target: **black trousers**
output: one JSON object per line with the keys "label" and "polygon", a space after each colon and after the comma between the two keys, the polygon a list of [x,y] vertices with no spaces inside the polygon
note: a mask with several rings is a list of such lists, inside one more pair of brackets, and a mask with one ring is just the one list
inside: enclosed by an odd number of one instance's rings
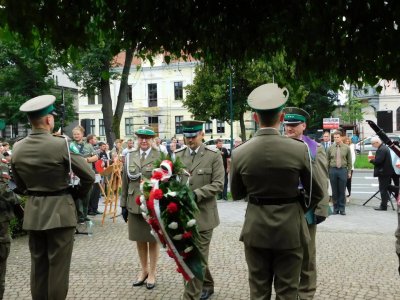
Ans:
{"label": "black trousers", "polygon": [[94,183],[94,184],[91,191],[90,196],[89,204],[88,209],[89,212],[95,212],[98,210],[98,206],[100,195],[100,188],[98,183]]}
{"label": "black trousers", "polygon": [[387,205],[390,198],[388,188],[391,182],[391,176],[378,176],[379,189],[381,196],[381,208],[387,208]]}

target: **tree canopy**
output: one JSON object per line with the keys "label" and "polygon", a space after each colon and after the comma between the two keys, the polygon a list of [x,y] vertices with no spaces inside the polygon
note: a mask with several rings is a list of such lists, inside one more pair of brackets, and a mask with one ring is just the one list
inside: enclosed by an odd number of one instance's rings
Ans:
{"label": "tree canopy", "polygon": [[[61,91],[56,89],[55,83],[50,73],[50,68],[52,68],[56,60],[56,55],[50,45],[42,44],[27,46],[22,46],[21,41],[18,35],[12,34],[6,30],[0,29],[0,36],[5,38],[0,38],[0,109],[1,113],[0,117],[6,120],[7,124],[27,123],[27,119],[26,114],[19,112],[19,106],[27,100],[42,94],[53,94],[57,97],[56,106],[60,112],[60,105],[62,104]],[[73,97],[66,92],[65,103],[66,112],[65,117],[66,124],[74,119],[75,115],[73,104]],[[60,126],[59,119],[56,127]]]}
{"label": "tree canopy", "polygon": [[173,54],[180,56],[189,54],[209,60],[225,61],[257,58],[261,55],[271,56],[284,48],[287,53],[288,61],[296,61],[296,74],[320,78],[332,73],[349,82],[367,81],[374,84],[378,77],[390,79],[397,79],[400,68],[400,34],[398,26],[400,22],[400,2],[393,0],[337,1],[336,0],[274,1],[250,0],[246,2],[240,1],[184,1],[162,0],[144,1],[130,0],[46,1],[0,0],[0,22],[23,35],[26,41],[42,38],[49,38],[58,50],[65,50],[71,47],[86,47],[94,30],[106,36],[112,34],[144,55],[166,50]]}

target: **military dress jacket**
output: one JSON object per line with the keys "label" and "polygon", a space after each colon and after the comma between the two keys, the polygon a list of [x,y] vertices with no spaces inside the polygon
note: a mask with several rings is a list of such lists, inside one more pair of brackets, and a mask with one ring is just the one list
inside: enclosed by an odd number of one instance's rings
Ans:
{"label": "military dress jacket", "polygon": [[82,156],[70,152],[70,157],[67,143],[64,137],[51,135],[47,130],[41,129],[33,129],[31,134],[14,145],[11,163],[13,174],[18,190],[23,191],[29,191],[39,193],[47,192],[58,193],[58,195],[46,196],[29,196],[25,206],[25,212],[23,225],[23,229],[28,230],[45,230],[63,227],[75,227],[77,222],[76,212],[74,200],[70,194],[61,192],[67,190],[70,182],[69,173],[70,173],[69,164],[71,162],[72,171],[80,178],[79,194],[86,194],[90,189],[94,181],[94,173],[90,166]]}
{"label": "military dress jacket", "polygon": [[[310,173],[312,166],[310,162],[307,146],[301,141],[280,135],[276,129],[270,128],[263,128],[258,131],[252,139],[233,150],[231,165],[231,190],[233,199],[242,199],[251,196],[269,198],[275,202],[280,200],[299,197],[299,178],[307,193],[310,189],[310,182],[312,182],[312,195],[308,209],[312,209],[325,196],[326,178],[318,178],[317,172]],[[240,239],[246,246],[273,249],[294,249],[305,245],[310,238],[300,198],[297,202],[275,205],[259,205],[248,203]]]}
{"label": "military dress jacket", "polygon": [[224,179],[225,173],[223,165],[222,157],[219,151],[211,149],[202,144],[199,148],[197,153],[194,158],[190,155],[190,151],[189,147],[184,147],[175,151],[175,156],[181,160],[190,176],[186,173],[182,174],[182,179],[183,183],[187,183],[189,180],[189,186],[196,196],[197,205],[200,211],[195,216],[198,225],[199,231],[205,231],[210,230],[218,226],[220,222],[217,208],[216,197],[223,189]]}
{"label": "military dress jacket", "polygon": [[[136,214],[141,214],[140,207],[136,203],[136,197],[141,195],[140,188],[140,183],[143,178],[151,179],[153,169],[155,168],[154,163],[156,160],[160,159],[160,152],[152,148],[142,165],[140,162],[140,150],[135,150],[128,153],[125,160],[124,169],[122,179],[122,184],[121,199],[120,206],[127,208],[129,212]],[[142,176],[138,176],[135,178],[140,172]]]}

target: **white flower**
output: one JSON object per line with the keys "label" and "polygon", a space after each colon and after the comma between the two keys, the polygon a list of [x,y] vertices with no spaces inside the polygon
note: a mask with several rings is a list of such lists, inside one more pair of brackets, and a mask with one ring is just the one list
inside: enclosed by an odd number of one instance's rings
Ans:
{"label": "white flower", "polygon": [[173,191],[168,191],[167,195],[172,197],[176,197],[177,193]]}
{"label": "white flower", "polygon": [[176,222],[172,222],[167,226],[171,229],[177,229],[178,227],[178,223]]}
{"label": "white flower", "polygon": [[146,199],[145,199],[144,195],[141,195],[140,197],[140,201],[141,203],[145,203]]}
{"label": "white flower", "polygon": [[174,238],[172,239],[177,240],[181,240],[182,238],[182,234],[179,234],[172,237]]}
{"label": "white flower", "polygon": [[146,213],[148,212],[147,207],[143,202],[140,206],[141,210]]}
{"label": "white flower", "polygon": [[193,250],[193,246],[190,246],[185,249],[184,250],[185,253],[188,253]]}
{"label": "white flower", "polygon": [[194,226],[196,224],[196,220],[194,219],[192,219],[187,222],[187,226],[190,227]]}

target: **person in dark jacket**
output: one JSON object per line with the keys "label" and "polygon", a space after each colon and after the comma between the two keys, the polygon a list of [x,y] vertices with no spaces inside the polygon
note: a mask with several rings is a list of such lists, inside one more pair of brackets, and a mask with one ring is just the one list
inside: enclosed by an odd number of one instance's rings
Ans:
{"label": "person in dark jacket", "polygon": [[388,188],[391,182],[391,177],[394,173],[394,170],[392,166],[390,152],[388,147],[382,143],[379,137],[371,137],[371,143],[373,147],[377,148],[376,154],[374,159],[368,161],[374,165],[374,177],[378,177],[379,189],[381,196],[381,203],[379,207],[375,208],[375,210],[382,211],[387,211],[387,204],[390,198]]}

